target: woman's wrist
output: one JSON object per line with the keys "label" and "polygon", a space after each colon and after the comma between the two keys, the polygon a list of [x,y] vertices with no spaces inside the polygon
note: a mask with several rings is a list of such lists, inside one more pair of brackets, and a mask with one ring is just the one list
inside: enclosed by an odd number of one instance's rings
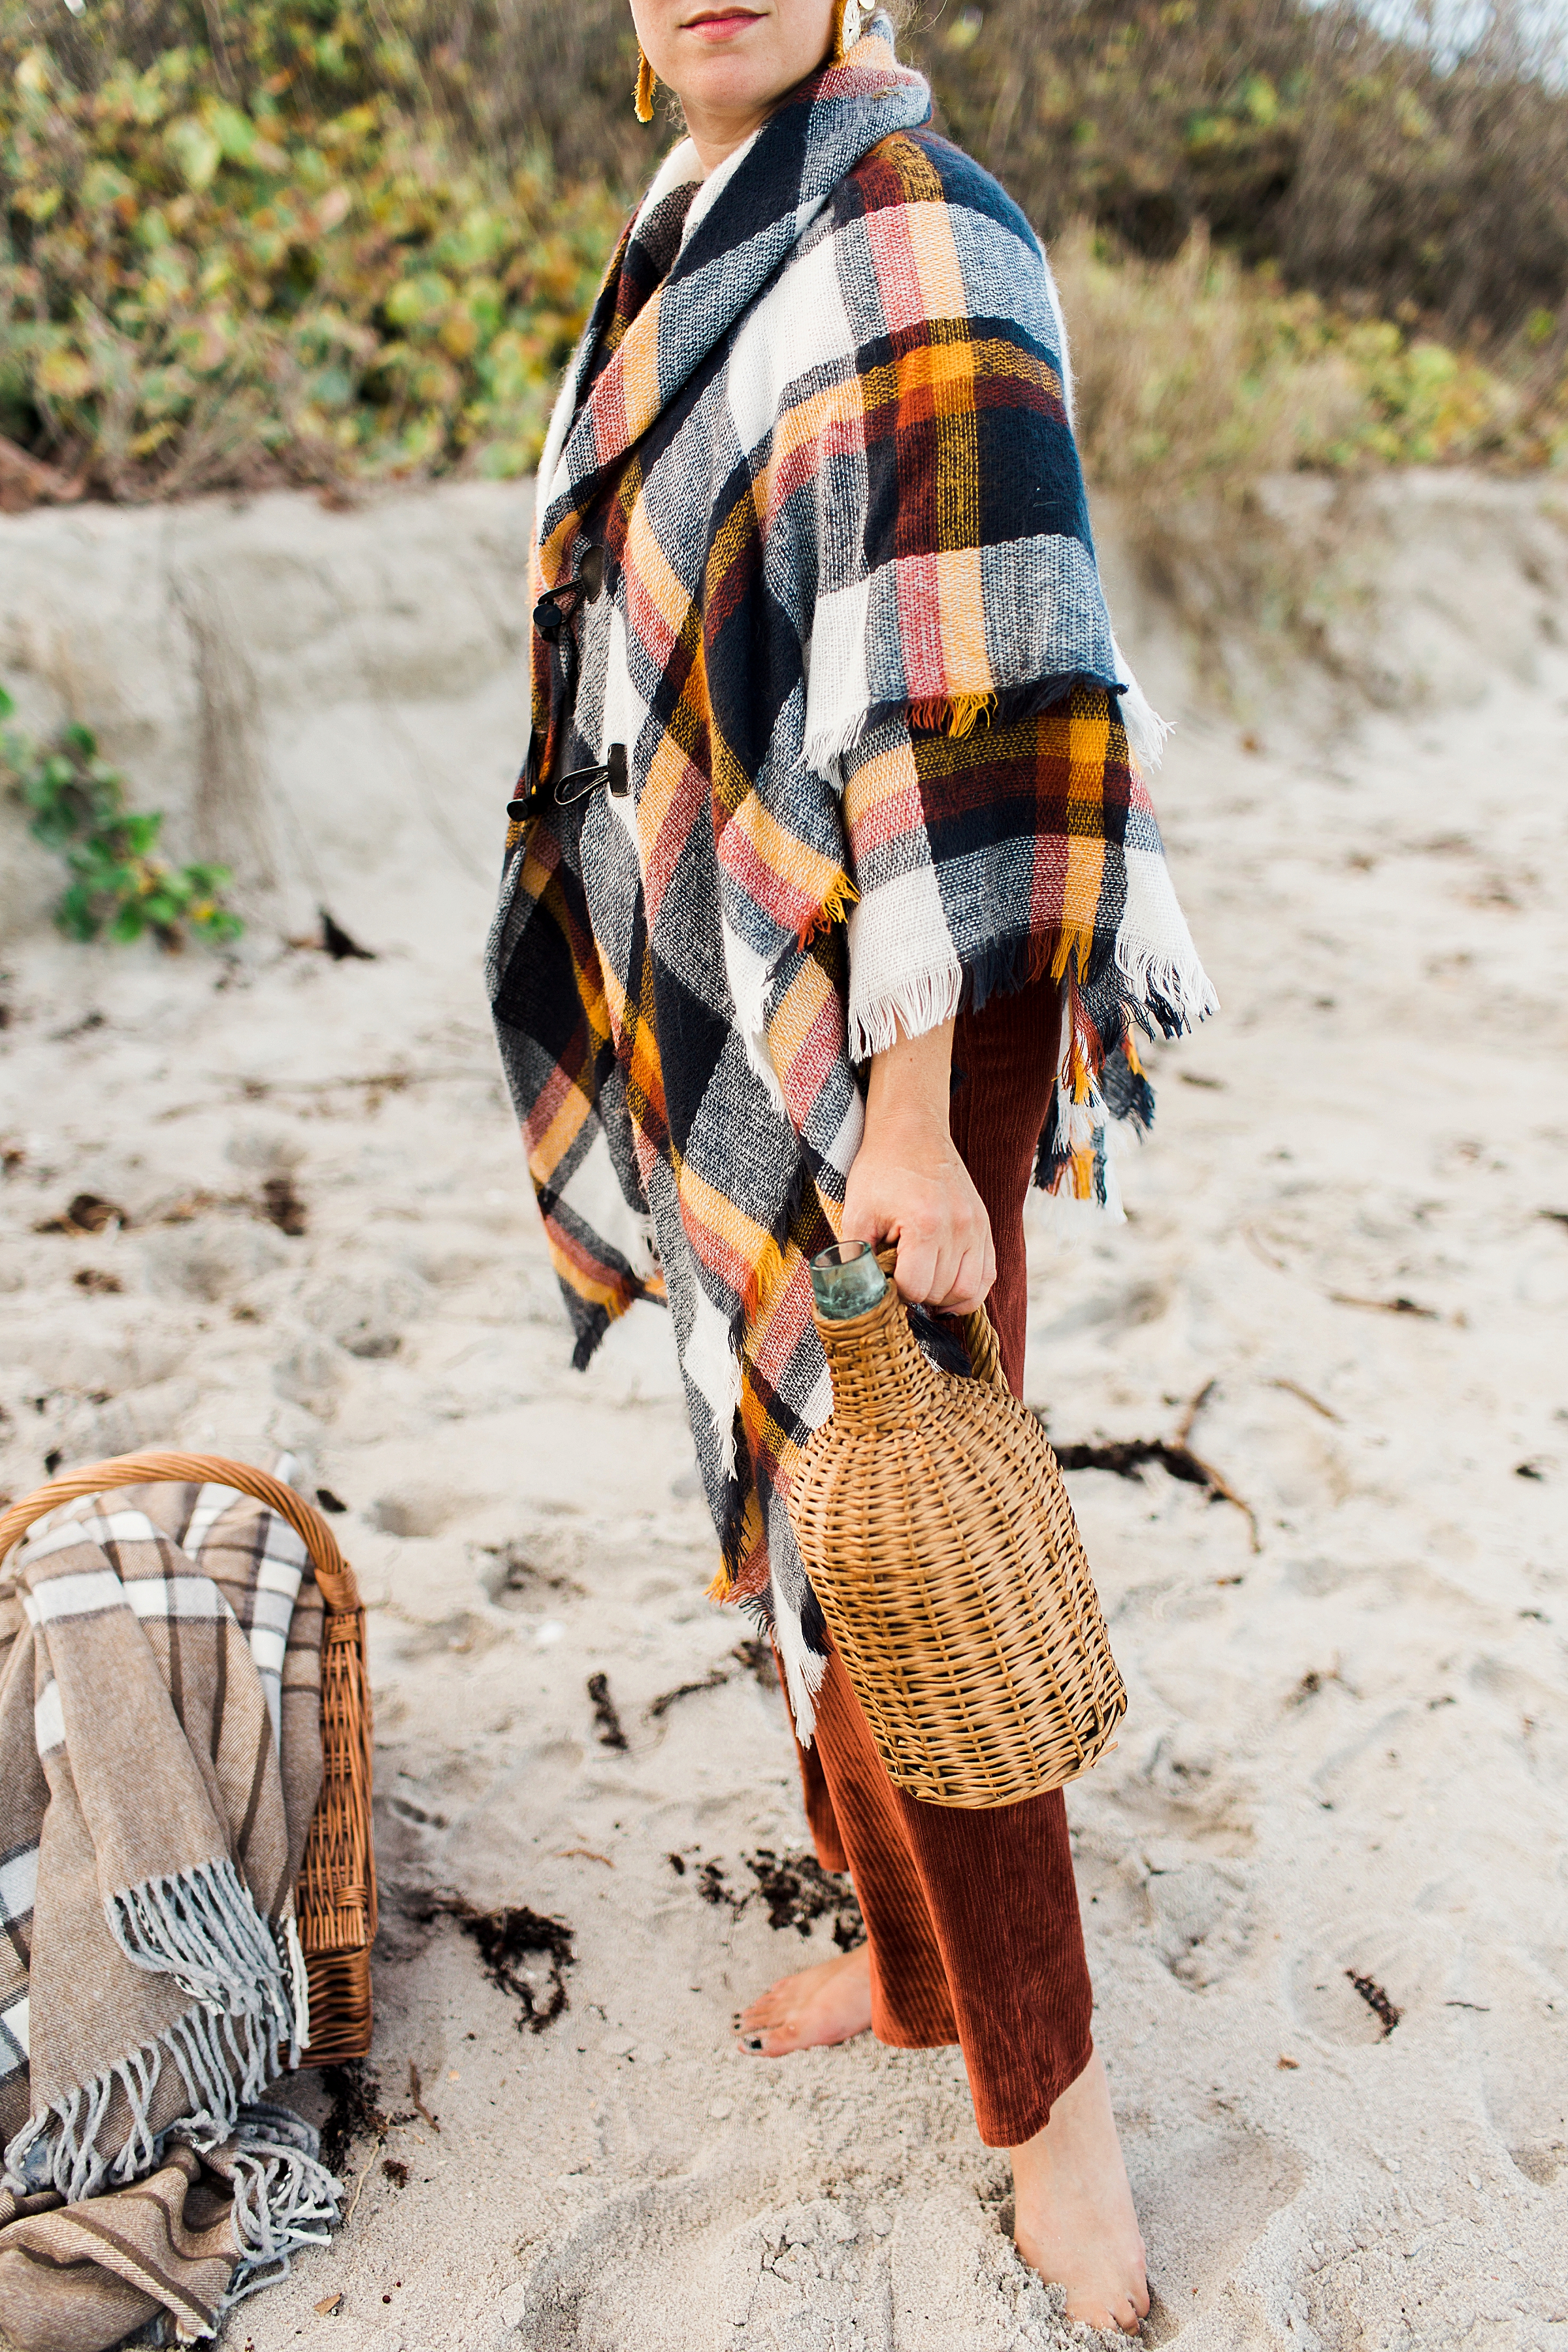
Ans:
{"label": "woman's wrist", "polygon": [[872,1057],[868,1079],[867,1108],[868,1129],[922,1122],[946,1135],[949,1129],[949,1100],[954,1023],[950,1021],[910,1038],[900,1029],[892,1045]]}

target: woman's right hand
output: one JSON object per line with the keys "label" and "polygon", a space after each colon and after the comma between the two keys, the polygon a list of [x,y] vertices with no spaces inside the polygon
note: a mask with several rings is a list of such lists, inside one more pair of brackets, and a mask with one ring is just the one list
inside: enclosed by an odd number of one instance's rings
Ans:
{"label": "woman's right hand", "polygon": [[996,1278],[995,1255],[987,1212],[952,1139],[948,1113],[953,1024],[950,1022],[910,1040],[900,1034],[893,1045],[872,1060],[863,1139],[847,1181],[842,1238],[898,1244],[897,1286],[903,1298],[960,1315],[980,1307]]}

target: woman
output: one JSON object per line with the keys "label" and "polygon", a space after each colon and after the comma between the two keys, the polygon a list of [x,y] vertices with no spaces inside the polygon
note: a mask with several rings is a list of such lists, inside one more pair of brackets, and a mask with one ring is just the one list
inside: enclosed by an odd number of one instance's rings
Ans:
{"label": "woman", "polygon": [[895,60],[890,23],[852,0],[631,0],[642,52],[637,112],[648,119],[656,79],[680,99],[688,125],[621,243],[558,405],[539,472],[531,736],[488,963],[498,1032],[582,1362],[634,1298],[661,1296],[671,1308],[699,1459],[723,1552],[716,1591],[749,1605],[772,1631],[795,1716],[810,1822],[826,1867],[853,1870],[868,1943],[775,1987],[742,2019],[742,2046],[767,2056],[870,2031],[901,2047],[962,2042],[984,2139],[1012,2153],[1019,2253],[1067,2290],[1072,2316],[1134,2330],[1148,2307],[1142,2252],[1100,2060],[1060,1792],[985,1814],[925,1807],[891,1787],[837,1658],[791,1537],[784,1502],[801,1444],[831,1407],[809,1309],[808,1258],[836,1236],[897,1239],[903,1295],[954,1315],[988,1298],[1010,1381],[1021,1387],[1026,1298],[1022,1207],[1029,1183],[1114,1209],[1107,1119],[1151,1112],[1131,1029],[1180,1034],[1214,1003],[1172,890],[1132,746],[1157,751],[1159,731],[1117,654],[1093,562],[1057,298],[1037,239],[997,185],[930,131],[926,85]]}

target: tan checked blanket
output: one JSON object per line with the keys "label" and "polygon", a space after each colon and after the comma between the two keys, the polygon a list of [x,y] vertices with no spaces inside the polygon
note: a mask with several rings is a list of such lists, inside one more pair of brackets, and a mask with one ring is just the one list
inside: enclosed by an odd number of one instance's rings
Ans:
{"label": "tan checked blanket", "polygon": [[300,1537],[265,1506],[226,1488],[155,1483],[72,1504],[38,1523],[0,1571],[0,2328],[40,2352],[95,2352],[163,2310],[181,2342],[211,2333],[225,2304],[285,2268],[294,2246],[324,2239],[339,2197],[300,2119],[258,2103],[309,2035],[307,1992],[292,1895],[321,1778],[319,1665],[322,1608]]}

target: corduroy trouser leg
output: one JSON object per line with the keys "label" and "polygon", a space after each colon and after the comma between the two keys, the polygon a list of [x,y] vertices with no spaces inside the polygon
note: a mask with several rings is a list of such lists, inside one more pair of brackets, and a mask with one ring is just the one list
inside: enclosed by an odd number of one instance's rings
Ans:
{"label": "corduroy trouser leg", "polygon": [[[1019,2147],[1044,2127],[1054,2102],[1089,2063],[1092,2001],[1061,1791],[978,1812],[926,1804],[893,1787],[838,1658],[831,1655],[817,1700],[814,1744],[799,1752],[808,1819],[822,1866],[852,1874],[869,1937],[874,2033],[886,2044],[911,2048],[962,2044],[981,2139],[992,2147]],[[990,1000],[980,1014],[961,1014],[954,1040],[952,1133],[990,1216],[999,1270],[989,1305],[1009,1383],[1021,1394],[1026,1318],[1026,1276],[1022,1216],[1056,1065],[1058,987],[1048,980]]]}

